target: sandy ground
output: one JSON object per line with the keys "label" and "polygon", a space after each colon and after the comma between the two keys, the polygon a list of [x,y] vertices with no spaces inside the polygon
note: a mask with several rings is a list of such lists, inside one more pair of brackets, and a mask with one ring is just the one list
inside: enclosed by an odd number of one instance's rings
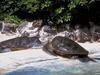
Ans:
{"label": "sandy ground", "polygon": [[1,34],[1,31],[0,33],[0,42],[5,40],[13,38],[18,37],[18,34],[14,35],[10,35],[8,36],[4,34]]}
{"label": "sandy ground", "polygon": [[[43,49],[26,49],[28,50],[17,51],[4,53],[0,53],[0,75],[4,75],[1,73],[5,73],[7,70],[7,72],[13,70],[14,68],[14,70],[24,65],[31,66],[28,64],[34,65],[35,67],[36,63],[38,65],[41,63],[38,63],[44,61],[46,65],[48,64],[47,61],[51,61],[54,60],[61,63],[58,64],[64,63],[67,64],[68,65],[70,64],[75,62],[78,63],[79,61],[76,62],[76,60],[73,62],[74,61],[69,61],[66,63],[65,60],[70,60],[68,59],[61,59],[63,58],[53,56],[46,53],[41,50]],[[98,57],[100,58],[100,43],[90,43],[86,42],[88,43],[78,43],[90,52],[90,55],[89,56],[93,58]],[[0,34],[0,41],[2,41],[13,38],[17,37],[17,35],[11,36],[6,36],[5,34],[1,35],[3,34]],[[53,63],[52,61],[51,63]]]}

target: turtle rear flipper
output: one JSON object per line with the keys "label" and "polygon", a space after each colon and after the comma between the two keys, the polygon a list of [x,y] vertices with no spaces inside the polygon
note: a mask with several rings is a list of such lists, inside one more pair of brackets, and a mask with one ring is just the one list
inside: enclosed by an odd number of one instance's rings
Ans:
{"label": "turtle rear flipper", "polygon": [[88,57],[81,58],[77,58],[82,62],[90,62],[88,61],[96,62],[94,58],[91,58],[87,56]]}

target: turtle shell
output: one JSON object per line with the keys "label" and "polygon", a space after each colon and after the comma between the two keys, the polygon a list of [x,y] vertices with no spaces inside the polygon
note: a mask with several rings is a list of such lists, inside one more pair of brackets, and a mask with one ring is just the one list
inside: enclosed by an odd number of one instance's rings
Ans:
{"label": "turtle shell", "polygon": [[42,46],[42,45],[39,39],[37,38],[39,37],[18,37],[4,41],[0,42],[0,49],[4,49],[8,48],[12,50],[12,51],[26,49],[31,48],[35,48],[36,47],[37,48],[41,46]]}
{"label": "turtle shell", "polygon": [[77,56],[82,57],[87,56],[89,52],[82,47],[78,44],[72,40],[66,37],[58,36],[57,36],[47,45],[48,47],[46,48],[50,48],[46,50],[50,50],[51,53],[51,51],[57,55],[64,57],[68,57],[69,58],[73,56]]}

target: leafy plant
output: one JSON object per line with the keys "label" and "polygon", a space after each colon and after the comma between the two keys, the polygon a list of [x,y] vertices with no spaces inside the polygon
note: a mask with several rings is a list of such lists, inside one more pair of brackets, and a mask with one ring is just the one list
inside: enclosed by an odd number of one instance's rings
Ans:
{"label": "leafy plant", "polygon": [[[47,18],[53,22],[53,23],[58,24],[70,21],[72,17],[71,12],[72,14],[72,10],[76,8],[78,6],[83,6],[83,7],[87,6],[91,3],[95,1],[96,0],[2,0],[0,3],[0,20],[5,20],[16,23],[17,24],[18,24],[23,20],[20,17],[19,13],[23,15],[20,16],[24,17],[25,16],[22,14],[28,13],[26,14],[33,15],[40,15],[38,16],[43,18],[41,19],[47,19]],[[32,18],[33,18],[33,16],[29,16]],[[24,19],[26,18],[22,18]],[[46,14],[48,15],[45,15]]]}

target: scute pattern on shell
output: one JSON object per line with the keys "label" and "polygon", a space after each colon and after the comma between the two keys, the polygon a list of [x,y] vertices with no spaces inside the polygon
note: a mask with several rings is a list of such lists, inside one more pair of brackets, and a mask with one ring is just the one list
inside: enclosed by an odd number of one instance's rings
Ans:
{"label": "scute pattern on shell", "polygon": [[70,39],[69,38],[60,36],[56,36],[52,41],[46,44],[43,48],[44,50],[45,48],[45,51],[50,53],[54,55],[54,54],[60,56],[69,58],[74,56],[85,57],[83,56],[88,56],[88,53],[90,53],[78,44]]}

